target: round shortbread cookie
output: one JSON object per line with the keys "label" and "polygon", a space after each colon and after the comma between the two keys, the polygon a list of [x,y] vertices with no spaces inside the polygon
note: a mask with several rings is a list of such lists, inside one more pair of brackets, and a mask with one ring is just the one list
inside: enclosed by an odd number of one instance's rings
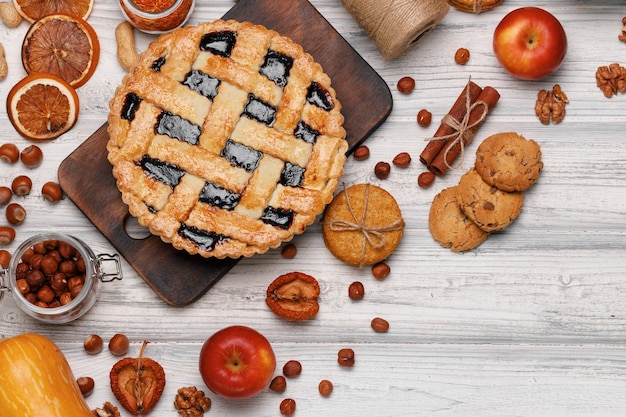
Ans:
{"label": "round shortbread cookie", "polygon": [[489,233],[481,229],[462,212],[458,205],[456,197],[458,187],[455,186],[444,189],[435,196],[431,205],[429,215],[429,229],[433,238],[444,247],[459,252],[470,250],[476,248],[488,238]]}
{"label": "round shortbread cookie", "polygon": [[489,232],[501,230],[512,223],[520,214],[523,203],[524,197],[522,192],[509,192],[503,191],[485,182],[475,169],[471,168],[460,179],[457,192],[457,203],[465,215],[484,231]]}
{"label": "round shortbread cookie", "polygon": [[535,183],[539,177],[543,168],[543,164],[541,160],[541,151],[539,146],[533,139],[529,140],[514,132],[503,132],[488,137],[477,147],[475,166],[476,170],[487,184],[495,186],[501,190],[510,192],[515,191],[524,191]]}
{"label": "round shortbread cookie", "polygon": [[371,265],[388,258],[398,245],[403,235],[404,223],[400,209],[392,195],[382,188],[369,184],[356,184],[338,193],[326,209],[322,223],[323,238],[327,247],[333,255],[342,261],[350,265],[357,266]]}

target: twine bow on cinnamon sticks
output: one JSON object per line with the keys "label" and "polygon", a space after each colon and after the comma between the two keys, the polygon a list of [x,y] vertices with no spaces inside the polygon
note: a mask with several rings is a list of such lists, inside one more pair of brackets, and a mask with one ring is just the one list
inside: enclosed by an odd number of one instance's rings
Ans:
{"label": "twine bow on cinnamon sticks", "polygon": [[363,210],[362,214],[359,218],[355,212],[350,201],[349,193],[345,190],[345,184],[343,184],[344,194],[347,207],[353,221],[341,220],[332,220],[328,222],[324,222],[332,231],[337,232],[356,231],[362,233],[364,238],[360,257],[359,268],[363,267],[366,256],[367,244],[376,249],[383,247],[387,241],[383,232],[388,232],[400,230],[404,229],[404,222],[401,220],[396,220],[388,225],[377,227],[369,227],[366,223],[366,217],[369,198],[369,184],[366,185],[365,190]]}
{"label": "twine bow on cinnamon sticks", "polygon": [[465,146],[471,142],[478,129],[498,102],[500,95],[493,87],[488,86],[483,89],[470,79],[448,113],[444,116],[438,129],[433,137],[426,139],[428,143],[420,155],[420,160],[430,171],[439,176],[443,176],[452,165],[456,158],[461,154],[461,163],[464,155]]}

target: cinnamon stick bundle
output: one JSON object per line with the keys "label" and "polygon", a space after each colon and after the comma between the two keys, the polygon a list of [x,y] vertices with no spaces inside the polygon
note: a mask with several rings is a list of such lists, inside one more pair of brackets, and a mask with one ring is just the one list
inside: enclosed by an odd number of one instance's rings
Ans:
{"label": "cinnamon stick bundle", "polygon": [[443,149],[435,158],[429,167],[430,171],[439,176],[443,176],[451,166],[465,145],[470,142],[476,132],[482,124],[487,114],[492,111],[500,98],[500,94],[493,87],[487,86],[482,91],[474,103],[485,103],[480,105],[475,106],[470,113],[468,124],[469,135],[464,135],[456,141],[450,146]]}
{"label": "cinnamon stick bundle", "polygon": [[[449,111],[447,115],[459,121],[465,117],[467,110],[467,95],[469,95],[470,103],[474,103],[482,91],[482,88],[472,81],[469,81]],[[434,140],[430,140],[420,155],[420,160],[425,166],[429,167],[440,152],[450,141],[451,139]],[[441,138],[449,136],[454,133],[453,127],[442,121],[433,138]]]}
{"label": "cinnamon stick bundle", "polygon": [[465,145],[469,143],[480,126],[499,100],[500,94],[492,87],[482,88],[470,80],[448,113],[442,120],[441,124],[433,137],[431,138],[420,156],[420,161],[425,164],[428,169],[436,175],[441,176],[445,174],[459,154],[463,152]]}

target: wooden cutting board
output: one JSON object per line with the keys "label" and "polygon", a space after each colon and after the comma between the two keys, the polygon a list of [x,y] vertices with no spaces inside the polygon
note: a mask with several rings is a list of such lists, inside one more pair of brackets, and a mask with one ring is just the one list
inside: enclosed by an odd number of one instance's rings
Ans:
{"label": "wooden cutting board", "polygon": [[[197,300],[232,268],[239,261],[235,259],[207,259],[177,250],[153,236],[143,239],[136,239],[129,236],[124,227],[129,214],[116,186],[107,157],[106,145],[108,138],[106,123],[91,136],[61,163],[59,170],[59,181],[68,198],[72,200],[155,292],[167,303],[174,306],[185,306]],[[332,84],[342,105],[350,153],[370,135],[388,116],[392,108],[392,98],[387,84],[354,50],[307,0],[241,0],[223,17],[263,25],[291,38],[298,43],[320,63],[332,80]]]}

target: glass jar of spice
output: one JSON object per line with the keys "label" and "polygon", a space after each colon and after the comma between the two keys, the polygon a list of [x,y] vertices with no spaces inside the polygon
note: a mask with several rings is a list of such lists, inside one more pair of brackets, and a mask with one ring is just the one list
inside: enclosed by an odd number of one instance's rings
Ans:
{"label": "glass jar of spice", "polygon": [[136,28],[146,33],[157,34],[168,32],[183,25],[193,11],[195,0],[119,0],[119,4],[126,19]]}

